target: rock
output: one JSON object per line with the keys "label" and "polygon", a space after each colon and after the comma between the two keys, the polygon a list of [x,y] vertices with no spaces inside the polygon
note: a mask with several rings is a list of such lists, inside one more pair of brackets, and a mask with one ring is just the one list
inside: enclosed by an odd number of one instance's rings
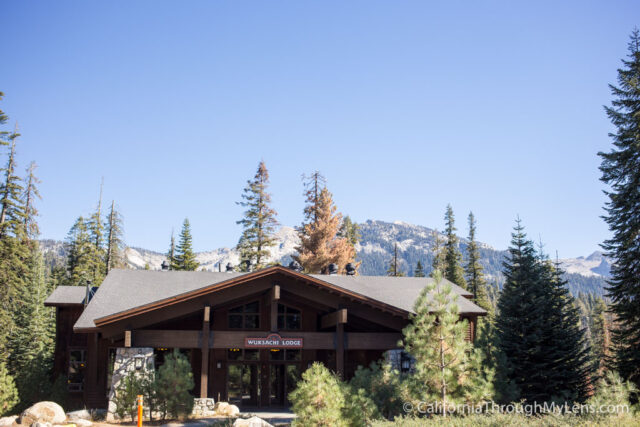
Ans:
{"label": "rock", "polygon": [[35,422],[31,424],[31,427],[52,427],[51,423],[47,422]]}
{"label": "rock", "polygon": [[233,427],[274,427],[264,420],[254,415],[252,418],[246,419],[239,418],[233,423]]}
{"label": "rock", "polygon": [[55,402],[43,401],[44,402],[39,402],[27,409],[21,414],[19,423],[25,425],[31,425],[35,423],[48,423],[50,426],[33,426],[36,427],[50,427],[51,424],[63,424],[66,419],[66,415],[62,407]]}
{"label": "rock", "polygon": [[85,410],[80,410],[69,412],[66,415],[68,419],[73,421],[81,419],[86,420],[92,420],[92,416],[90,412],[88,410],[84,409]]}
{"label": "rock", "polygon": [[77,427],[90,427],[94,424],[90,421],[85,419],[74,419],[76,420],[71,420],[71,423],[76,424]]}
{"label": "rock", "polygon": [[7,427],[11,426],[16,422],[17,422],[18,417],[16,414],[15,416],[11,416],[0,418],[0,427]]}
{"label": "rock", "polygon": [[214,411],[219,415],[226,415],[225,412],[227,408],[230,405],[226,402],[216,402],[214,406]]}
{"label": "rock", "polygon": [[238,416],[240,412],[238,407],[235,405],[228,405],[225,409],[223,414],[229,417],[236,417]]}

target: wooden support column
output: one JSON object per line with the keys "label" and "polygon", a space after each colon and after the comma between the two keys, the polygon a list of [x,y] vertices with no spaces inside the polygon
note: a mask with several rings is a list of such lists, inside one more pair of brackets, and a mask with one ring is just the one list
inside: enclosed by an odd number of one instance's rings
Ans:
{"label": "wooden support column", "polygon": [[277,328],[278,312],[277,313],[278,306],[278,302],[280,298],[280,287],[278,284],[274,284],[271,290],[270,309],[270,316],[271,314],[270,321],[271,325],[270,332],[277,332]]}
{"label": "wooden support column", "polygon": [[337,373],[340,377],[340,378],[344,379],[344,323],[338,323],[336,327],[336,367]]}
{"label": "wooden support column", "polygon": [[204,306],[204,314],[202,331],[201,350],[202,354],[201,361],[200,396],[200,398],[208,398],[208,381],[209,359],[209,343],[210,321],[210,306]]}

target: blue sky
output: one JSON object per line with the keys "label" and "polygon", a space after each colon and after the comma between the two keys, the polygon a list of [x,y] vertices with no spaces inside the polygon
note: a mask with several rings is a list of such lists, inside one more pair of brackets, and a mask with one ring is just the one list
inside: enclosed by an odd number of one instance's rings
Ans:
{"label": "blue sky", "polygon": [[38,162],[43,200],[39,203],[42,237],[63,239],[77,215],[87,214],[96,206],[100,181],[104,177],[104,202],[115,200],[125,218],[126,243],[165,252],[172,228],[178,231],[184,217],[191,219],[196,250],[235,245],[239,236],[240,191],[263,158],[271,172],[273,202],[282,224],[295,225],[301,221],[303,204],[301,175],[317,169],[325,174],[339,210],[360,222],[367,219],[396,220],[442,228],[446,203],[452,203],[461,235],[467,233],[466,216],[472,209],[478,220],[478,239],[499,248],[507,247],[515,217],[519,214],[532,237],[541,236],[548,250],[566,257],[590,254],[609,233],[600,217],[604,200],[596,152],[610,149],[610,125],[601,107],[611,99],[607,84],[614,82],[631,30],[640,23],[640,4],[632,1],[519,2],[259,1],[196,2],[136,1],[0,1],[0,30],[3,64],[0,68],[1,109],[19,123],[22,135],[18,151],[21,170],[31,160]]}

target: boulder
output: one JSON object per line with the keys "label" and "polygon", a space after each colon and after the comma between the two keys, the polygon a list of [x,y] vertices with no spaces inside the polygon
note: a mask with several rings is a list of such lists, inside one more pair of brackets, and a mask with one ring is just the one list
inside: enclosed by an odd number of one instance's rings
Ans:
{"label": "boulder", "polygon": [[[19,423],[23,425],[31,425],[35,423],[63,424],[66,419],[66,415],[62,407],[55,402],[43,401],[35,404],[23,412],[20,417]],[[36,427],[47,427],[45,426],[33,426]]]}
{"label": "boulder", "polygon": [[78,427],[90,427],[94,424],[90,421],[85,419],[76,419],[71,421],[71,423],[75,424]]}
{"label": "boulder", "polygon": [[35,422],[31,424],[31,427],[52,427],[52,424],[48,422]]}
{"label": "boulder", "polygon": [[229,417],[236,417],[238,416],[240,412],[238,407],[235,405],[228,405],[225,409],[223,414]]}
{"label": "boulder", "polygon": [[274,427],[264,420],[256,416],[252,417],[247,419],[237,418],[233,424],[233,427]]}
{"label": "boulder", "polygon": [[18,417],[16,414],[15,416],[11,416],[5,417],[0,418],[0,427],[7,427],[11,426],[15,423],[17,422]]}
{"label": "boulder", "polygon": [[72,421],[79,420],[79,419],[88,420],[92,420],[92,416],[90,412],[88,410],[84,409],[83,410],[79,410],[66,413],[67,418]]}
{"label": "boulder", "polygon": [[225,415],[226,408],[230,405],[226,402],[216,402],[214,406],[214,411],[219,415]]}

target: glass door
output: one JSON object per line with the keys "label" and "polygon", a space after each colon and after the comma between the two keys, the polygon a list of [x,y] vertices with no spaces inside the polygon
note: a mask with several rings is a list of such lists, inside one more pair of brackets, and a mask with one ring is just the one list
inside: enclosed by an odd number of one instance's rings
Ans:
{"label": "glass door", "polygon": [[259,366],[256,364],[234,364],[228,364],[227,380],[228,388],[228,402],[240,407],[257,407],[259,400]]}
{"label": "glass door", "polygon": [[294,390],[300,378],[300,368],[298,364],[270,364],[270,406],[288,406],[290,403],[288,399],[288,394]]}

